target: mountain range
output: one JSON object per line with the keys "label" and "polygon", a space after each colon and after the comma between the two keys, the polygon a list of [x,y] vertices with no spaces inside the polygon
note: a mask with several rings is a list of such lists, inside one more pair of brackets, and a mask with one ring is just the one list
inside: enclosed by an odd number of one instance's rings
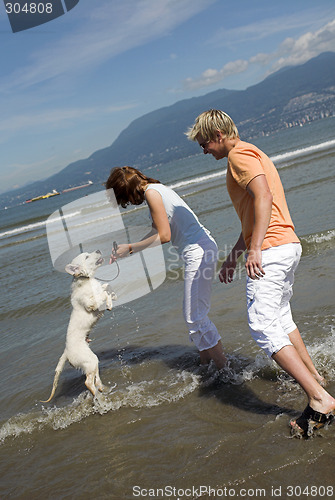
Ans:
{"label": "mountain range", "polygon": [[135,120],[124,130],[110,146],[95,152],[89,157],[70,164],[57,173],[42,181],[35,182],[24,187],[0,195],[0,206],[9,206],[17,204],[29,198],[43,194],[54,189],[58,191],[90,181],[102,183],[106,180],[113,166],[130,165],[145,171],[146,167],[165,163],[195,154],[195,145],[186,138],[185,132],[201,112],[211,108],[221,109],[231,115],[237,126],[244,141],[282,129],[325,117],[335,115],[335,52],[325,52],[301,65],[287,67],[269,76],[260,83],[239,91],[222,89],[201,96],[179,101],[174,104],[146,114]]}

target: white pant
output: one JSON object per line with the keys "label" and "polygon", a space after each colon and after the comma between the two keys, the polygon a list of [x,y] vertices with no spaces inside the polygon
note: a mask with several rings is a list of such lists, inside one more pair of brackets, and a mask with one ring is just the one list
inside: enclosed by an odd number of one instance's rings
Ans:
{"label": "white pant", "polygon": [[270,357],[286,345],[292,345],[288,335],[296,329],[296,325],[293,320],[289,301],[293,294],[294,274],[299,262],[302,250],[300,244],[296,243],[292,243],[266,249],[262,253],[262,265],[265,275],[258,280],[253,280],[247,277],[247,285],[246,290],[247,300],[248,320],[250,332],[256,342],[266,353]]}
{"label": "white pant", "polygon": [[212,283],[216,270],[216,266],[218,254],[218,248],[215,241],[210,236],[206,235],[195,244],[189,245],[182,255],[185,264],[184,279],[184,293],[183,310],[184,318],[188,326],[190,338],[194,343],[200,352],[215,346],[221,338],[214,324],[209,320],[208,315],[210,308],[210,302]]}

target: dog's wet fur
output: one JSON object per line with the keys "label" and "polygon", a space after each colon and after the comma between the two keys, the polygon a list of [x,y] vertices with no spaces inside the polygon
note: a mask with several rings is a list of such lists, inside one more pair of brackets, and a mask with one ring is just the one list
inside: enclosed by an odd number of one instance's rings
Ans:
{"label": "dog's wet fur", "polygon": [[68,327],[66,338],[66,343],[64,351],[60,358],[55,371],[55,375],[51,394],[48,400],[41,402],[49,402],[53,397],[55,393],[60,375],[67,360],[75,368],[82,370],[86,376],[85,384],[94,397],[97,391],[102,392],[103,386],[99,374],[99,359],[92,351],[89,346],[89,334],[92,328],[106,309],[112,310],[112,299],[116,300],[116,295],[108,290],[108,284],[101,284],[94,276],[96,269],[101,266],[104,261],[100,251],[96,250],[95,252],[89,253],[82,253],[75,258],[72,262],[65,267],[65,271],[73,276],[71,303],[73,307]]}

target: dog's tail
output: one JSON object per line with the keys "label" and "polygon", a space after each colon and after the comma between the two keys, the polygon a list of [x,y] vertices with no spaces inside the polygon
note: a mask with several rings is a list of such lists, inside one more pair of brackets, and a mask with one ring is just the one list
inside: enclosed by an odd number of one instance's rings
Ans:
{"label": "dog's tail", "polygon": [[64,351],[62,355],[59,360],[59,361],[55,370],[55,374],[54,378],[53,385],[50,397],[45,401],[41,401],[39,402],[45,403],[49,402],[53,397],[55,393],[58,383],[59,377],[64,367],[67,357],[65,351]]}

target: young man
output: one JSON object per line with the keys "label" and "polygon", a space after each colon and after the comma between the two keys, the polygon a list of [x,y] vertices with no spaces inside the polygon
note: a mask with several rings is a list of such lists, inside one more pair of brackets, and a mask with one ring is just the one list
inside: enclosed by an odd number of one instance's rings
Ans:
{"label": "young man", "polygon": [[255,146],[240,140],[237,128],[231,118],[221,110],[210,110],[199,115],[193,126],[187,133],[188,138],[199,143],[205,154],[212,154],[215,160],[228,159],[226,180],[227,188],[235,209],[241,221],[242,232],[236,244],[221,268],[219,276],[221,282],[228,283],[232,281],[238,257],[246,250],[247,294],[248,321],[251,334],[258,345],[290,375],[298,382],[307,395],[308,404],[301,416],[295,421],[291,421],[291,429],[294,434],[306,436],[314,429],[322,427],[333,419],[335,411],[335,400],[321,385],[324,381],[312,363],[298,329],[293,321],[289,302],[291,297],[295,270],[300,260],[301,246],[293,225],[287,205],[283,188],[277,171],[270,158]]}

